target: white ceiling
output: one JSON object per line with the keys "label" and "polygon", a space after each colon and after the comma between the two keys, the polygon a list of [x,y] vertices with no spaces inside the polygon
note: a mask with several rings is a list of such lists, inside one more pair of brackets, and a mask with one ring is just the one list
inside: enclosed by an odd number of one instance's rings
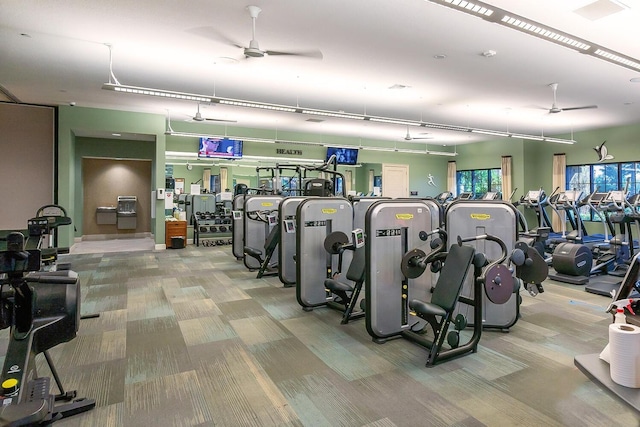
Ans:
{"label": "white ceiling", "polygon": [[[3,0],[0,4],[0,84],[24,103],[64,104],[165,114],[170,111],[174,128],[206,133],[210,124],[182,122],[196,112],[196,103],[117,93],[100,89],[109,79],[109,51],[105,44],[113,45],[113,72],[122,84],[321,109],[523,133],[551,135],[639,122],[640,114],[640,83],[629,82],[640,73],[424,0],[249,0],[245,2],[224,0],[159,1],[155,0],[74,0],[44,2],[39,0]],[[631,7],[595,20],[575,11],[589,5],[618,7],[609,0],[542,0],[532,1],[490,0],[485,2],[635,58],[640,58],[640,0],[620,0]],[[307,122],[311,116],[218,105],[202,105],[203,116],[238,121],[234,126],[401,141],[407,132],[405,126],[329,118],[320,123]],[[256,38],[264,50],[290,51],[320,49],[323,60],[284,56],[244,59],[240,48],[229,45],[225,38],[247,46],[251,37],[251,20],[245,7],[251,3],[263,9],[256,24]],[[414,128],[411,133],[428,132],[435,137],[429,144],[461,144],[483,139],[481,135]],[[559,82],[558,103],[561,108],[596,104],[600,108],[549,114],[540,107],[551,108],[552,94],[549,83]],[[481,54],[490,49],[498,53],[489,59]],[[406,85],[406,89],[389,89],[394,85]]]}

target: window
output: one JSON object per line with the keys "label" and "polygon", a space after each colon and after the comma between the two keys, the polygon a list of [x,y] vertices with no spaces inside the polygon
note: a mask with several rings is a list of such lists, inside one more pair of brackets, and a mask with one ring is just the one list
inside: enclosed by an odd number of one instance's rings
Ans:
{"label": "window", "polygon": [[[627,189],[630,194],[637,194],[640,190],[640,162],[627,162],[623,163],[614,163],[566,166],[566,189],[579,190],[583,192],[584,198],[595,191],[604,192]],[[600,221],[600,218],[587,206],[583,206],[580,210],[580,215],[583,220],[588,221]]]}
{"label": "window", "polygon": [[489,169],[471,170],[457,171],[456,175],[457,189],[457,194],[465,192],[471,192],[474,196],[474,198],[481,198],[485,193],[490,191],[495,192],[501,192],[502,188],[502,178],[501,169]]}

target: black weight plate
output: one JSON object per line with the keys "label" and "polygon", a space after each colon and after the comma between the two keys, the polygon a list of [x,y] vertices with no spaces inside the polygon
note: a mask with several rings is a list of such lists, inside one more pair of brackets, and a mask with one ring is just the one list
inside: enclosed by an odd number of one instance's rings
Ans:
{"label": "black weight plate", "polygon": [[536,284],[541,283],[548,277],[549,267],[545,261],[535,248],[527,246],[526,249],[526,256],[532,261],[529,266],[525,261],[525,264],[516,268],[516,275],[527,284]]}
{"label": "black weight plate", "polygon": [[489,300],[495,304],[503,304],[507,302],[513,293],[514,287],[514,280],[511,272],[504,264],[497,264],[488,269],[485,274],[485,281],[484,285],[486,294]]}
{"label": "black weight plate", "polygon": [[447,343],[449,344],[451,348],[458,348],[460,339],[459,334],[457,331],[449,331],[447,335]]}
{"label": "black weight plate", "polygon": [[460,313],[456,315],[454,319],[454,323],[455,329],[459,331],[464,330],[467,326],[467,322],[468,324],[466,317],[462,314]]}
{"label": "black weight plate", "polygon": [[401,263],[401,270],[405,277],[412,279],[418,277],[423,274],[425,269],[421,267],[417,264],[417,260],[425,258],[426,256],[425,252],[421,250],[416,248],[406,253],[403,257]]}
{"label": "black weight plate", "polygon": [[325,238],[324,243],[324,247],[327,252],[331,254],[339,254],[339,248],[344,245],[349,243],[349,237],[345,233],[340,231],[337,231],[330,234]]}

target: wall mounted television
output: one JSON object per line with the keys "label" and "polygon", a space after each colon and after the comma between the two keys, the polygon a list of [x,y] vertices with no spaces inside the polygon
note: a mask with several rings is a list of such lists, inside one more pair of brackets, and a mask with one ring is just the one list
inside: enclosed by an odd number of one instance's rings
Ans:
{"label": "wall mounted television", "polygon": [[199,141],[198,157],[203,158],[219,158],[238,159],[242,158],[243,142],[244,141],[226,138],[201,137]]}
{"label": "wall mounted television", "polygon": [[357,165],[358,149],[356,148],[346,148],[332,147],[328,147],[327,149],[326,162],[333,155],[335,154],[337,159],[337,164],[348,165]]}

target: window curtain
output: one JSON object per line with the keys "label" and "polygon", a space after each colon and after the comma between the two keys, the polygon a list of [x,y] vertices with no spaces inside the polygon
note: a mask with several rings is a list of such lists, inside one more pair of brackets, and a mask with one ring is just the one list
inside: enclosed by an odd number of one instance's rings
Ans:
{"label": "window curtain", "polygon": [[[558,191],[563,191],[566,186],[566,155],[563,153],[559,154],[554,154],[553,159],[553,165],[552,188],[554,189],[559,187],[561,189]],[[554,230],[561,230],[563,223],[565,219],[560,217],[557,213],[554,212],[552,222],[552,226]]]}
{"label": "window curtain", "polygon": [[447,171],[447,191],[449,191],[455,196],[457,196],[457,184],[456,179],[457,167],[455,161],[449,161]]}
{"label": "window curtain", "polygon": [[222,192],[229,188],[228,183],[228,169],[225,167],[221,167],[220,170],[220,191]]}
{"label": "window curtain", "polygon": [[512,156],[502,156],[501,161],[502,187],[502,199],[508,201],[512,191]]}
{"label": "window curtain", "polygon": [[346,170],[348,171],[345,171],[345,179],[344,185],[345,193],[347,194],[351,191],[352,187],[352,171],[350,170]]}
{"label": "window curtain", "polygon": [[203,172],[202,185],[202,189],[206,191],[206,192],[210,192],[210,185],[211,169],[204,169]]}

